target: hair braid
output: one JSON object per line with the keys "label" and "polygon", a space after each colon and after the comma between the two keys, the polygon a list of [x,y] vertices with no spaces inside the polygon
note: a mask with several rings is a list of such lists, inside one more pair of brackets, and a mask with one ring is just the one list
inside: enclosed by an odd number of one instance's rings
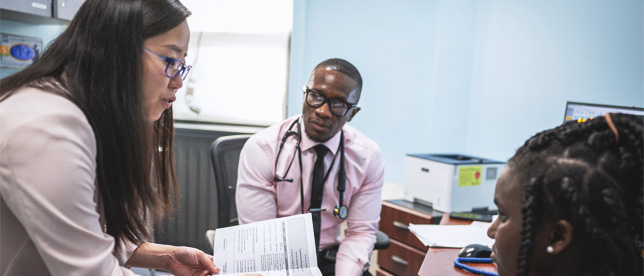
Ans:
{"label": "hair braid", "polygon": [[[554,187],[558,184],[554,183],[548,189],[558,194],[554,197],[554,201],[563,203],[558,208],[562,211],[570,212],[566,214],[560,214],[560,218],[569,219],[573,225],[578,226],[582,229],[575,229],[576,233],[585,240],[588,240],[598,247],[603,248],[601,255],[596,255],[596,252],[586,251],[585,259],[589,260],[598,259],[589,262],[587,271],[590,275],[594,274],[599,275],[611,275],[612,272],[611,267],[619,267],[623,266],[623,252],[618,244],[613,240],[613,236],[618,235],[626,235],[626,229],[623,227],[619,227],[619,221],[625,221],[625,214],[617,190],[609,185],[603,185],[592,191],[587,192],[597,196],[599,202],[608,203],[596,207],[601,208],[606,208],[606,216],[598,216],[598,212],[589,203],[590,200],[583,196],[583,181],[594,178],[598,179],[597,183],[600,185],[611,181],[600,176],[594,175],[597,173],[591,172],[578,181],[565,176],[560,183],[560,188]],[[605,256],[615,256],[612,258],[605,258]],[[569,169],[564,167],[559,169]]]}
{"label": "hair braid", "polygon": [[623,128],[618,128],[623,147],[620,148],[620,153],[622,157],[619,170],[625,173],[617,175],[618,182],[627,186],[621,187],[625,192],[625,203],[630,225],[632,226],[629,230],[631,236],[636,240],[642,242],[644,239],[644,221],[643,223],[644,214],[643,210],[644,204],[644,175],[642,172],[642,167],[644,156],[642,136],[644,136],[643,130],[644,126],[641,121],[626,120],[622,116],[614,119],[617,124],[622,124],[628,126]]}
{"label": "hair braid", "polygon": [[568,220],[573,226],[575,233],[573,237],[583,246],[587,244],[592,246],[584,249],[586,264],[583,273],[590,275],[642,275],[642,261],[640,249],[635,246],[633,241],[639,241],[641,246],[644,225],[643,220],[644,193],[643,136],[643,122],[632,115],[610,114],[618,135],[613,132],[604,117],[599,117],[584,123],[568,122],[557,128],[540,132],[525,143],[509,162],[520,171],[525,172],[520,177],[528,181],[519,181],[526,184],[522,211],[524,218],[518,260],[517,275],[529,275],[530,263],[536,228],[543,220]]}
{"label": "hair braid", "polygon": [[532,178],[526,188],[524,198],[524,204],[522,208],[523,221],[522,224],[521,241],[518,262],[518,271],[517,275],[524,276],[528,276],[530,260],[534,244],[534,240],[533,238],[536,230],[539,213],[538,203],[541,199],[540,189],[536,188],[540,185],[541,179],[536,178]]}

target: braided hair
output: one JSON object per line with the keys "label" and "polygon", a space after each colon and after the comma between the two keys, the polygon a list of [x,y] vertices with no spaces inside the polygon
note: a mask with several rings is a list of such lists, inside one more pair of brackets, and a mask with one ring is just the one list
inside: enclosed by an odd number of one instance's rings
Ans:
{"label": "braided hair", "polygon": [[605,117],[600,117],[580,123],[573,121],[567,122],[556,128],[539,133],[526,141],[509,162],[516,169],[523,172],[521,182],[525,185],[522,210],[523,220],[518,260],[517,276],[528,276],[530,263],[537,226],[545,220],[567,220],[573,225],[574,237],[580,239],[582,244],[592,244],[592,248],[584,249],[584,275],[642,275],[643,207],[644,172],[643,157],[643,121],[634,116],[623,114],[610,114]]}

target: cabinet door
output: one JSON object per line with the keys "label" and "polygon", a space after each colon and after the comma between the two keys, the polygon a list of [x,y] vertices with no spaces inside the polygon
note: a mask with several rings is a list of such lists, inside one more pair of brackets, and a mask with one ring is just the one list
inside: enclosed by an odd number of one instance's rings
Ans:
{"label": "cabinet door", "polygon": [[52,13],[51,0],[2,0],[0,3],[0,8],[2,9],[24,13],[29,14],[42,16],[47,17],[51,17]]}
{"label": "cabinet door", "polygon": [[76,13],[80,7],[84,2],[84,0],[53,0],[53,17],[58,19],[69,20],[71,21]]}

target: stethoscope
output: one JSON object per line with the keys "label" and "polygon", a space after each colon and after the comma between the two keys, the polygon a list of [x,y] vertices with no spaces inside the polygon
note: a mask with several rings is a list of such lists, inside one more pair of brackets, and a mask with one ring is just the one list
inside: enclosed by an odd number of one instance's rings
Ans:
{"label": "stethoscope", "polygon": [[[298,157],[300,173],[300,185],[301,207],[301,213],[304,214],[304,198],[302,174],[302,156],[300,144],[302,139],[300,117],[291,124],[282,138],[280,144],[278,152],[275,160],[274,177],[273,181],[278,182],[286,181],[287,182],[293,182],[293,179],[289,179],[285,178],[292,166],[295,157],[292,158],[285,172],[281,178],[277,176],[277,166],[281,152],[286,141],[291,136],[295,136],[296,142],[296,152],[298,153]],[[348,213],[348,208],[343,203],[343,195],[346,188],[346,174],[344,160],[344,142],[343,131],[341,130],[340,142],[338,148],[341,154],[337,190],[339,193],[339,205],[333,209],[333,215],[343,220],[347,219]],[[335,156],[325,175],[324,182],[325,184],[336,159]],[[324,211],[322,210],[308,210],[311,211]],[[296,131],[292,130],[296,125]]]}
{"label": "stethoscope", "polygon": [[489,258],[473,258],[459,257],[454,261],[454,265],[458,268],[476,275],[489,276],[499,276],[499,274],[497,273],[484,270],[478,269],[465,265],[464,263],[492,263],[492,260]]}

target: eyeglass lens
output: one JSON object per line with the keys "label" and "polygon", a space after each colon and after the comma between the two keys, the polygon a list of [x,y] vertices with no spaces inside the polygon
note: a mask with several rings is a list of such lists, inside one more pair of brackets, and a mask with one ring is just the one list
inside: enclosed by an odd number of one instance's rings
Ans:
{"label": "eyeglass lens", "polygon": [[350,106],[343,102],[333,99],[329,99],[322,95],[312,90],[306,90],[307,95],[306,96],[306,101],[312,108],[317,108],[321,106],[328,101],[331,113],[336,116],[341,117],[345,116]]}
{"label": "eyeglass lens", "polygon": [[186,66],[179,61],[174,59],[167,59],[166,75],[171,78],[174,78],[181,74],[183,81],[187,75],[187,74],[191,68],[191,66]]}

